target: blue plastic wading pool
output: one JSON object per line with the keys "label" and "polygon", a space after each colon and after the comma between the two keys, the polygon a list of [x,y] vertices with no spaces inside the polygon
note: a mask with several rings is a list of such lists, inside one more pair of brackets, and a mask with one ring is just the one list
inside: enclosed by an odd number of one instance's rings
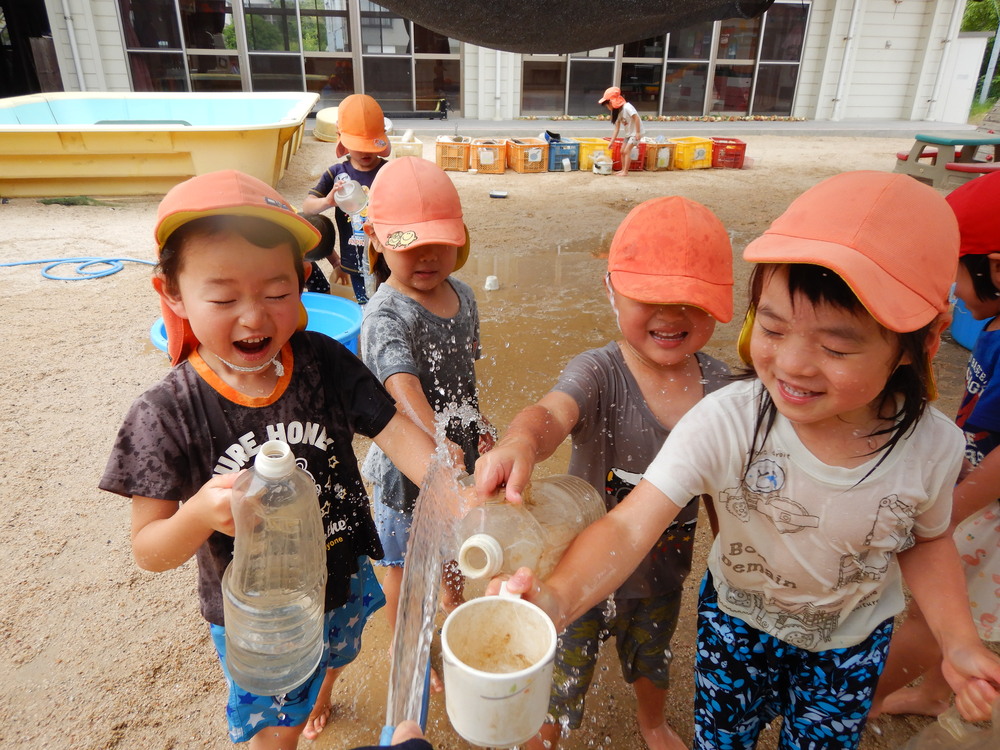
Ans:
{"label": "blue plastic wading pool", "polygon": [[[301,296],[308,315],[308,322],[306,330],[320,332],[338,340],[354,353],[358,355],[358,342],[362,317],[362,307],[352,300],[334,295],[305,292]],[[158,318],[149,330],[152,344],[162,351],[167,352],[166,332],[162,318]]]}

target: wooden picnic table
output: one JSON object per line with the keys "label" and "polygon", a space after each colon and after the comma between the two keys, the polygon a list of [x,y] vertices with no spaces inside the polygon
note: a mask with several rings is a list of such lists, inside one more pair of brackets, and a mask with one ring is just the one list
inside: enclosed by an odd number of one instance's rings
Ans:
{"label": "wooden picnic table", "polygon": [[946,166],[949,163],[977,163],[976,156],[981,147],[993,147],[993,163],[1000,163],[1000,134],[980,131],[961,131],[930,134],[917,134],[913,145],[906,158],[897,158],[894,172],[908,174],[935,187],[944,187],[949,170]]}

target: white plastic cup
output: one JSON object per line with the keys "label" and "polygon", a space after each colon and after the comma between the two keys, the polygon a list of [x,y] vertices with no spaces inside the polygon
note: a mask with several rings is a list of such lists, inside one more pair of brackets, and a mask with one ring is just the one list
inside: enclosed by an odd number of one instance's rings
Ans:
{"label": "white plastic cup", "polygon": [[493,275],[488,275],[485,280],[484,289],[488,291],[492,291],[499,290],[500,286],[499,280],[497,276]]}
{"label": "white plastic cup", "polygon": [[443,666],[447,714],[456,732],[471,744],[484,747],[505,748],[523,744],[537,734],[546,719],[550,695],[557,635],[553,622],[540,608],[506,591],[504,586],[499,596],[481,597],[464,603],[446,618],[442,630]]}

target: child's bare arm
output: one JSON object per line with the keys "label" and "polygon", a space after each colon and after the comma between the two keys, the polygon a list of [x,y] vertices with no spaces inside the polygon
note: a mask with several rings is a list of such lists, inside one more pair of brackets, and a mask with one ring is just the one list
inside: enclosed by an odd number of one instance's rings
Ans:
{"label": "child's bare arm", "polygon": [[137,496],[132,496],[131,533],[133,555],[140,568],[156,572],[176,568],[192,557],[200,546],[215,530],[232,536],[235,532],[231,506],[232,486],[239,473],[213,476],[197,493],[184,503]]}
{"label": "child's bare arm", "polygon": [[435,423],[436,413],[426,397],[419,379],[416,375],[408,373],[397,373],[386,379],[384,385],[397,404],[398,409],[431,436],[435,436]]}
{"label": "child's bare arm", "polygon": [[[396,414],[385,427],[373,440],[404,475],[419,487],[422,483],[429,464],[436,448],[434,437],[402,412],[398,410]],[[453,448],[452,457],[458,452],[458,460],[461,461],[461,452],[455,444],[450,444]]]}
{"label": "child's bare arm", "polygon": [[302,207],[303,214],[318,214],[329,209],[333,208],[335,205],[331,196],[321,197],[309,195],[303,200]]}
{"label": "child's bare arm", "polygon": [[491,496],[502,486],[506,487],[506,498],[512,502],[522,502],[521,493],[530,479],[535,464],[549,457],[570,433],[579,420],[579,409],[575,400],[567,394],[553,390],[535,404],[522,410],[512,421],[504,436],[494,448],[477,461],[475,474],[477,495],[484,498]]}
{"label": "child's bare arm", "polygon": [[1000,492],[1000,450],[994,450],[985,456],[981,462],[964,476],[956,487],[953,496],[952,522],[957,523],[967,518],[989,504],[995,502]]}
{"label": "child's bare arm", "polygon": [[651,483],[643,479],[629,495],[607,515],[585,529],[572,543],[553,572],[544,583],[536,580],[529,569],[523,567],[508,582],[508,589],[535,603],[548,613],[559,631],[616,590],[639,564],[665,529],[676,517],[681,509]]}
{"label": "child's bare arm", "polygon": [[956,704],[966,719],[976,721],[989,719],[991,703],[1000,696],[1000,659],[982,644],[972,621],[965,580],[956,548],[950,534],[932,539],[918,539],[916,545],[898,556],[904,578],[942,650],[943,658],[943,673],[956,694]]}

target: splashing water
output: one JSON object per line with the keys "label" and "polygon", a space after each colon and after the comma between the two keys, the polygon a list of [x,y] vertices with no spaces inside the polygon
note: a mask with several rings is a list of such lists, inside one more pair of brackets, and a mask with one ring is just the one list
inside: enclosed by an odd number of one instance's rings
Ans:
{"label": "splashing water", "polygon": [[430,650],[444,562],[454,557],[456,525],[468,509],[459,482],[465,467],[456,467],[445,447],[444,431],[450,419],[457,418],[469,422],[482,422],[479,413],[471,406],[453,406],[438,414],[436,420],[436,450],[427,472],[414,508],[402,580],[387,699],[386,726],[393,727],[408,719],[421,723],[427,685]]}

